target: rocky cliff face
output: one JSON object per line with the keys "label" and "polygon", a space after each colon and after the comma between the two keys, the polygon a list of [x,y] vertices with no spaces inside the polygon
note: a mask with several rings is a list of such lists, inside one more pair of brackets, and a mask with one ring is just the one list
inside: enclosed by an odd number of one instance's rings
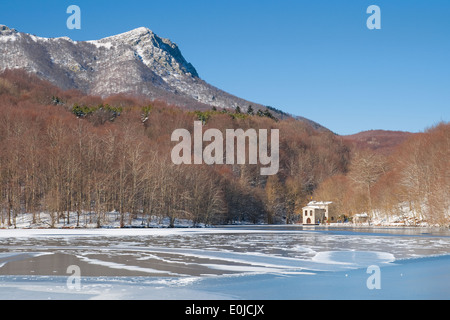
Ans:
{"label": "rocky cliff face", "polygon": [[258,108],[263,106],[236,97],[210,85],[201,79],[193,66],[187,62],[176,44],[158,36],[150,30],[143,27],[121,34],[94,41],[74,41],[66,37],[56,38],[44,38],[20,32],[0,25],[0,71],[7,69],[25,69],[51,82],[64,89],[78,89],[88,94],[106,96],[113,94],[124,93],[145,96],[152,99],[162,99],[170,103],[192,108],[205,107],[234,108],[239,105],[244,111],[248,105]]}

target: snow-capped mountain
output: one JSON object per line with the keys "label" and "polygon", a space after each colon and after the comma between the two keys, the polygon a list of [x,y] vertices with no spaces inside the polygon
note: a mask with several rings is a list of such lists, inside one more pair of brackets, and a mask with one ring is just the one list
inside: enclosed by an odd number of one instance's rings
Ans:
{"label": "snow-capped mountain", "polygon": [[162,99],[170,103],[193,108],[206,105],[224,108],[234,108],[238,105],[245,110],[249,105],[258,108],[263,106],[239,98],[218,89],[202,80],[193,66],[185,60],[177,45],[169,40],[160,37],[147,28],[142,27],[117,35],[94,41],[74,41],[66,37],[56,38],[45,38],[19,32],[6,26],[0,25],[0,71],[7,69],[25,69],[51,82],[64,89],[78,89],[88,94],[106,96],[113,94],[126,93],[141,95],[154,99]]}

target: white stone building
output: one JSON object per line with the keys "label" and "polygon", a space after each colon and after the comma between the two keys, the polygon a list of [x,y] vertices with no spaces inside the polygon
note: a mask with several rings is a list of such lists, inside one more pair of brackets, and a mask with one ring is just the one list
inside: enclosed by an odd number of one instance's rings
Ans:
{"label": "white stone building", "polygon": [[310,201],[308,205],[302,208],[302,223],[305,225],[316,225],[326,223],[336,222],[336,216],[334,211],[332,207],[333,202],[327,201],[328,202],[320,201]]}

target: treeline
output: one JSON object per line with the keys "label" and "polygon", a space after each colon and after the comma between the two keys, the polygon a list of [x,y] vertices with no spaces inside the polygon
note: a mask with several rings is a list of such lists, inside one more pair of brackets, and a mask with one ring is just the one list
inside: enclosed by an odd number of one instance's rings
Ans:
{"label": "treeline", "polygon": [[[76,91],[64,91],[21,71],[7,71],[0,75],[0,213],[2,226],[14,226],[20,214],[31,213],[35,223],[44,215],[51,215],[51,226],[61,223],[83,226],[93,222],[99,227],[107,223],[107,213],[116,212],[120,226],[128,226],[133,218],[141,218],[144,225],[152,219],[169,218],[169,226],[173,226],[176,218],[190,219],[195,223],[212,224],[242,222],[288,223],[296,220],[296,215],[321,183],[330,177],[347,173],[350,155],[348,147],[331,132],[315,130],[305,122],[290,119],[278,120],[269,111],[224,112],[217,110],[210,112],[192,112],[158,101],[152,101],[119,95],[104,99],[84,95]],[[233,128],[280,129],[280,170],[276,176],[261,176],[258,165],[174,165],[170,158],[171,150],[176,143],[170,141],[173,130],[180,128],[192,130],[194,121],[202,117],[205,128],[216,128],[223,131]]]}
{"label": "treeline", "polygon": [[338,205],[338,210],[350,216],[356,213],[368,213],[370,219],[396,216],[399,222],[406,222],[413,225],[425,222],[432,225],[450,226],[450,123],[441,123],[421,133],[414,134],[388,154],[367,148],[355,148],[352,153],[352,157],[348,173],[332,176],[325,180],[314,193],[315,199],[325,199],[333,201]]}
{"label": "treeline", "polygon": [[[227,110],[189,111],[161,102],[120,95],[105,98],[88,96],[76,91],[63,91],[22,71],[7,71],[0,75],[0,222],[2,226],[15,226],[18,217],[25,213],[31,213],[36,224],[43,215],[51,218],[51,226],[62,223],[83,226],[94,223],[100,227],[108,223],[108,214],[114,212],[121,227],[129,225],[134,218],[141,218],[143,226],[155,219],[162,220],[166,218],[173,227],[177,218],[191,219],[194,224],[215,224],[240,222],[261,223],[290,223],[298,221],[301,209],[310,199],[332,201],[337,205],[337,210],[346,217],[365,212],[372,216],[399,216],[406,211],[412,213],[416,222],[425,221],[432,224],[448,225],[450,213],[450,123],[441,123],[423,133],[415,134],[387,153],[354,146],[329,131],[316,130],[307,123],[290,118],[280,119],[273,116],[270,108],[258,112],[251,109],[232,111]],[[280,129],[280,170],[276,176],[261,176],[259,165],[174,165],[169,157],[176,142],[171,142],[171,134],[175,129],[184,128],[192,131],[195,120],[202,120],[205,129],[216,128],[223,132],[227,129]]]}

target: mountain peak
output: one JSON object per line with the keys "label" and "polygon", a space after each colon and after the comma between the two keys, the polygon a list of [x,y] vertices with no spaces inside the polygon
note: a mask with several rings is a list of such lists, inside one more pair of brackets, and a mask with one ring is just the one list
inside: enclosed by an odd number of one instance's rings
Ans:
{"label": "mountain peak", "polygon": [[146,35],[153,35],[154,33],[149,29],[145,27],[139,27],[128,31],[107,37],[100,40],[99,41],[105,40],[122,39],[132,39],[139,38]]}
{"label": "mountain peak", "polygon": [[212,86],[201,79],[196,70],[183,56],[178,46],[170,40],[160,37],[146,27],[139,27],[129,31],[98,40],[86,41],[73,41],[68,38],[45,38],[25,33],[20,33],[6,26],[0,25],[0,72],[6,69],[23,69],[53,83],[64,89],[77,89],[92,95],[106,96],[122,93],[143,96],[153,99],[160,99],[172,104],[193,108],[217,107],[224,108],[246,107],[251,105],[259,110],[262,106],[234,96]]}
{"label": "mountain peak", "polygon": [[[122,46],[128,46],[134,52],[134,56],[144,63],[147,66],[153,69],[160,76],[166,81],[173,76],[187,76],[197,78],[200,76],[192,65],[185,60],[177,45],[168,39],[162,38],[157,35],[149,29],[145,27],[140,27],[135,29],[119,34],[104,38],[99,40],[88,41],[98,47],[115,48]],[[172,80],[177,81],[180,79],[173,79]]]}
{"label": "mountain peak", "polygon": [[130,31],[127,32],[129,33],[140,34],[144,34],[153,33],[149,28],[145,27],[140,27],[136,28]]}

